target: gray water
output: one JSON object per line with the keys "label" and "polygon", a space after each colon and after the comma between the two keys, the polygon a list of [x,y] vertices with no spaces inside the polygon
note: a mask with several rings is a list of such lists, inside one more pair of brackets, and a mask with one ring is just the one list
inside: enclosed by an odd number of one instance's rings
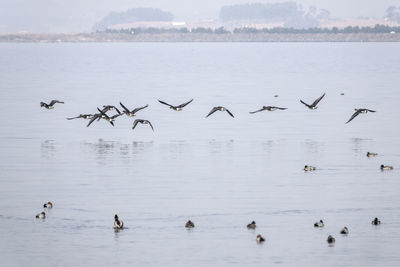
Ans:
{"label": "gray water", "polygon": [[[258,43],[136,44],[0,44],[0,92],[2,121],[0,130],[0,266],[71,266],[78,265],[101,266],[117,265],[154,266],[223,266],[227,265],[252,266],[280,265],[291,266],[398,266],[400,234],[399,123],[400,43]],[[118,117],[113,127],[105,121],[95,122],[87,129],[87,121],[80,119],[69,121],[64,118],[93,112],[104,104],[119,105],[120,100],[131,109],[148,103],[150,107],[139,112],[137,118],[150,120],[156,129],[153,133],[148,125],[140,125],[132,132],[133,118]],[[176,105],[192,99],[193,103],[178,113],[158,103],[157,98]],[[264,105],[287,106],[288,110],[248,114]],[[55,203],[44,220],[34,218],[47,200]],[[326,92],[317,110],[309,110],[300,103],[300,98],[309,103]],[[115,211],[125,223],[126,229],[115,233],[112,227]],[[358,107],[373,109],[376,113],[361,114],[350,123],[344,124]],[[65,104],[57,104],[53,110],[40,109],[39,101],[64,100]],[[228,107],[236,118],[220,111],[205,119],[212,106]],[[317,166],[315,173],[305,173],[302,169],[305,164]],[[325,228],[315,230],[313,223],[321,218],[325,221]],[[328,246],[325,240],[330,233],[336,238],[335,246]],[[184,229],[184,223],[190,219],[197,225],[193,230]],[[261,246],[254,241],[259,232],[267,239]],[[380,172],[380,164],[393,165],[395,170]],[[257,223],[257,230],[247,230],[246,225],[254,219]],[[347,237],[338,233],[344,225],[351,231]],[[382,220],[381,226],[370,225],[374,216]],[[367,151],[380,153],[377,158],[366,158]]]}

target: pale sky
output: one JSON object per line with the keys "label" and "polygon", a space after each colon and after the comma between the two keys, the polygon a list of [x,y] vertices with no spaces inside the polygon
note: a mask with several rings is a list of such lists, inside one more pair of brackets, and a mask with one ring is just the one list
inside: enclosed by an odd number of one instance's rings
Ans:
{"label": "pale sky", "polygon": [[[0,0],[0,33],[23,31],[36,32],[69,32],[90,31],[93,24],[112,11],[125,11],[130,8],[145,7],[161,8],[163,10],[173,13],[176,21],[181,21],[213,19],[217,19],[221,5],[227,5],[249,3],[267,3],[286,2],[289,0],[176,0],[67,0]],[[388,6],[400,6],[400,0],[300,0],[294,1],[302,5],[305,10],[310,6],[315,6],[319,9],[326,9],[331,12],[331,16],[336,18],[363,17],[372,17],[381,18],[385,15],[385,11]]]}

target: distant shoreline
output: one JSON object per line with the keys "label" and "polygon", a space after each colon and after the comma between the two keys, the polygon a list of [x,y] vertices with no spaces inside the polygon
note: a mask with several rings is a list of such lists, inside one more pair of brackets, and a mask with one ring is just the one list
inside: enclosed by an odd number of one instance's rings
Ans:
{"label": "distant shoreline", "polygon": [[80,43],[103,42],[195,42],[400,42],[400,33],[308,33],[234,33],[220,34],[198,33],[146,33],[138,34],[106,33],[103,32],[99,33],[56,34],[0,34],[0,43]]}

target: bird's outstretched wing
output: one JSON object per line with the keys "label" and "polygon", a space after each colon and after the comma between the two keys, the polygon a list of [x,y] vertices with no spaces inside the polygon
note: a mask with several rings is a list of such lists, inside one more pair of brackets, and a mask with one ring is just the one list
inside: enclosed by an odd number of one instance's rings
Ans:
{"label": "bird's outstretched wing", "polygon": [[122,114],[121,113],[117,107],[113,106],[113,107],[117,112],[118,114]]}
{"label": "bird's outstretched wing", "polygon": [[158,100],[160,103],[168,106],[173,107],[173,106],[163,101],[159,100]]}
{"label": "bird's outstretched wing", "polygon": [[311,106],[315,106],[313,107],[317,106],[317,105],[322,99],[325,95],[325,92],[324,94],[313,102]]}
{"label": "bird's outstretched wing", "polygon": [[52,100],[49,104],[49,106],[53,106],[54,104],[59,103],[64,104],[64,102],[62,101],[56,100]]}
{"label": "bird's outstretched wing", "polygon": [[367,109],[368,112],[375,112],[377,111]]}
{"label": "bird's outstretched wing", "polygon": [[193,101],[193,99],[191,99],[191,100],[176,107],[180,108],[183,108],[184,107]]}
{"label": "bird's outstretched wing", "polygon": [[266,110],[263,108],[260,109],[252,112],[250,112],[248,113],[252,114]]}
{"label": "bird's outstretched wing", "polygon": [[154,132],[154,129],[150,121],[147,120],[148,123],[151,127]]}
{"label": "bird's outstretched wing", "polygon": [[109,118],[114,119],[118,117],[122,115],[121,114],[117,114],[112,116]]}
{"label": "bird's outstretched wing", "polygon": [[128,108],[127,108],[120,102],[121,107],[123,108],[126,113],[129,113],[130,112]]}
{"label": "bird's outstretched wing", "polygon": [[234,118],[234,116],[227,108],[226,111],[230,116]]}
{"label": "bird's outstretched wing", "polygon": [[67,120],[71,120],[79,118],[81,118],[81,116],[77,116],[77,117],[66,118]]}
{"label": "bird's outstretched wing", "polygon": [[212,109],[208,114],[206,117],[208,117],[212,114],[218,110],[218,109],[219,108],[216,107],[212,108]]}
{"label": "bird's outstretched wing", "polygon": [[301,99],[300,101],[301,103],[310,108],[310,105],[309,105],[303,101]]}
{"label": "bird's outstretched wing", "polygon": [[135,129],[135,128],[139,122],[141,120],[136,119],[133,123],[132,130]]}
{"label": "bird's outstretched wing", "polygon": [[362,112],[358,109],[357,108],[356,112],[354,112],[350,118],[346,123],[346,124],[353,120],[356,116],[357,116]]}
{"label": "bird's outstretched wing", "polygon": [[142,107],[134,108],[136,109],[132,110],[133,115],[134,114],[139,111],[143,109],[148,107],[148,104]]}
{"label": "bird's outstretched wing", "polygon": [[92,117],[87,125],[88,128],[96,119],[100,117],[100,114],[94,114],[93,117]]}
{"label": "bird's outstretched wing", "polygon": [[286,110],[288,108],[274,107],[277,109],[282,110]]}
{"label": "bird's outstretched wing", "polygon": [[100,113],[102,115],[106,117],[107,119],[108,115],[107,116],[106,111],[103,110],[107,109],[108,111],[108,108],[106,108],[102,110],[101,111],[98,107],[97,109]]}

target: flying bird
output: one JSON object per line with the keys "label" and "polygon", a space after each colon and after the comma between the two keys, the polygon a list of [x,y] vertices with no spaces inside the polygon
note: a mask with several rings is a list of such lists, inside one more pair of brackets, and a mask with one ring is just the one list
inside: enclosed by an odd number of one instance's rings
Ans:
{"label": "flying bird", "polygon": [[115,106],[109,105],[103,105],[103,110],[101,111],[105,113],[108,112],[109,110],[113,110],[117,111],[118,114],[122,114],[121,113]]}
{"label": "flying bird", "polygon": [[280,110],[285,110],[288,108],[283,108],[272,106],[263,106],[262,108],[256,111],[250,112],[248,113],[252,114],[266,110],[270,111],[274,111],[279,109]]}
{"label": "flying bird", "polygon": [[136,115],[134,114],[141,110],[148,107],[148,105],[144,105],[146,106],[136,108],[131,111],[127,108],[120,102],[121,107],[124,109],[123,113],[130,117],[132,117]]}
{"label": "flying bird", "polygon": [[141,119],[136,119],[133,123],[132,129],[136,129],[134,128],[136,127],[138,123],[145,124],[149,124],[153,131],[154,131],[154,129],[150,121]]}
{"label": "flying bird", "polygon": [[67,120],[71,120],[80,118],[87,119],[92,119],[94,115],[90,114],[80,114],[79,116],[70,118],[67,118]]}
{"label": "flying bird", "polygon": [[96,120],[97,119],[103,119],[109,122],[110,122],[111,125],[114,126],[114,123],[113,123],[117,117],[121,115],[122,114],[117,114],[113,116],[110,117],[104,112],[98,108],[97,108],[100,113],[94,114],[92,118],[89,122],[87,126],[88,128],[92,123],[92,122]]}
{"label": "flying bird", "polygon": [[359,109],[355,109],[355,111],[350,118],[346,123],[346,124],[353,120],[355,117],[362,113],[375,112],[376,112],[376,111],[363,108]]}
{"label": "flying bird", "polygon": [[181,111],[183,108],[184,107],[193,101],[193,99],[191,99],[191,100],[185,103],[175,106],[169,104],[163,101],[159,100],[158,101],[162,104],[166,105],[170,107],[170,109],[172,109],[176,111]]}
{"label": "flying bird", "polygon": [[325,95],[325,92],[322,96],[317,99],[310,105],[301,100],[299,101],[310,109],[317,109],[317,106],[318,104],[322,99]]}
{"label": "flying bird", "polygon": [[229,110],[224,107],[220,106],[216,107],[212,108],[212,109],[208,114],[206,117],[206,118],[210,116],[212,114],[217,111],[226,111],[231,117],[235,117],[234,116]]}
{"label": "flying bird", "polygon": [[47,109],[52,109],[54,108],[54,104],[59,103],[64,104],[64,102],[57,100],[52,100],[49,104],[43,103],[45,102],[40,102],[40,106],[43,107],[45,107]]}

